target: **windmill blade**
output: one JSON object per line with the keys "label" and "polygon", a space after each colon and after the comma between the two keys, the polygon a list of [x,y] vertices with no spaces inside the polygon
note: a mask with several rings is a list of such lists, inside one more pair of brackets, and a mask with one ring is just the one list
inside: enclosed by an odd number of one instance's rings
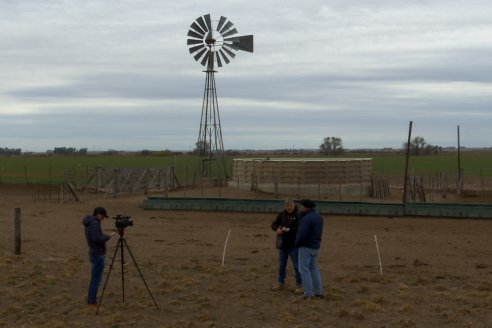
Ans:
{"label": "windmill blade", "polygon": [[203,34],[204,36],[206,32],[195,22],[193,22],[190,27],[194,29],[197,32],[201,33],[201,37],[203,37]]}
{"label": "windmill blade", "polygon": [[218,67],[222,67],[222,62],[221,62],[219,54],[216,55]]}
{"label": "windmill blade", "polygon": [[231,35],[237,34],[238,32],[235,28],[231,30],[230,30],[222,35],[223,37],[227,37]]}
{"label": "windmill blade", "polygon": [[242,36],[230,38],[226,38],[225,37],[224,42],[232,42],[232,48],[237,49],[253,53],[253,35],[245,35],[247,36]]}
{"label": "windmill blade", "polygon": [[202,67],[203,66],[206,66],[207,64],[210,59],[210,54],[212,53],[209,49],[207,53],[204,57],[201,62]]}
{"label": "windmill blade", "polygon": [[190,54],[191,54],[204,48],[206,47],[203,45],[199,45],[197,46],[196,46],[189,48]]}
{"label": "windmill blade", "polygon": [[203,16],[202,18],[201,16],[197,18],[197,21],[201,28],[206,32],[208,32],[208,30],[205,22],[204,21]]}
{"label": "windmill blade", "polygon": [[[223,49],[219,50],[219,53],[223,58],[227,65],[228,64],[229,64],[230,61],[224,53],[225,52],[221,50]],[[219,56],[218,57],[219,59]]]}
{"label": "windmill blade", "polygon": [[210,14],[206,14],[207,15],[204,15],[205,20],[209,33],[212,29]]}
{"label": "windmill blade", "polygon": [[193,37],[195,38],[202,39],[203,37],[203,35],[201,35],[198,33],[192,30],[189,30],[187,36]]}
{"label": "windmill blade", "polygon": [[222,51],[223,50],[232,58],[236,57],[235,56],[235,54],[233,52],[228,49],[227,48],[227,44],[224,44],[224,47],[222,47]]}
{"label": "windmill blade", "polygon": [[220,31],[221,28],[227,19],[226,17],[222,16],[221,16],[219,20],[219,22],[216,29],[218,31]]}
{"label": "windmill blade", "polygon": [[195,60],[198,61],[199,61],[199,60],[203,54],[207,51],[207,48],[203,47],[203,48],[200,52],[195,55],[194,56]]}
{"label": "windmill blade", "polygon": [[203,40],[192,39],[188,39],[187,41],[187,45],[190,45],[203,44]]}
{"label": "windmill blade", "polygon": [[218,32],[221,34],[225,31],[229,29],[233,26],[233,23],[229,21],[230,22],[225,23],[227,24]]}

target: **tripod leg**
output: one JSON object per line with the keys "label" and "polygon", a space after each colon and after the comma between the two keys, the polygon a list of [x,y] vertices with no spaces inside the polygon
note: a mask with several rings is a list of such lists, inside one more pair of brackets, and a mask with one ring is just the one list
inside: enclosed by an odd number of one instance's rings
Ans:
{"label": "tripod leg", "polygon": [[118,244],[116,248],[111,261],[110,268],[107,275],[100,299],[96,310],[96,315],[98,314],[99,308],[102,302],[105,290],[110,276],[117,253],[121,243],[121,245],[123,244],[121,239],[119,239],[118,242]]}
{"label": "tripod leg", "polygon": [[127,243],[125,239],[123,237],[123,240],[124,244],[128,251],[138,271],[143,282],[157,309],[159,309],[159,307],[152,294],[146,282],[140,269],[139,268],[137,263]]}
{"label": "tripod leg", "polygon": [[125,299],[125,288],[124,269],[124,256],[123,241],[125,241],[125,240],[122,236],[120,239],[121,242],[119,243],[121,251],[121,271],[122,289],[122,300],[124,303]]}

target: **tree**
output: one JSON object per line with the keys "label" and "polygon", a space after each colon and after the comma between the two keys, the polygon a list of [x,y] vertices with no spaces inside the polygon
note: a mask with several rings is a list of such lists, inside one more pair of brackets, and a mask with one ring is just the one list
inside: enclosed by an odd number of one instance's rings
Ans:
{"label": "tree", "polygon": [[210,147],[210,143],[207,141],[200,140],[195,143],[195,148],[192,153],[200,156],[204,156],[207,154]]}
{"label": "tree", "polygon": [[332,154],[333,155],[340,154],[344,152],[342,141],[342,139],[337,137],[328,137],[324,138],[323,143],[318,147],[320,148],[320,152],[326,155]]}
{"label": "tree", "polygon": [[[442,147],[435,145],[427,144],[427,143],[424,138],[420,136],[417,136],[411,140],[410,143],[410,154],[415,155],[427,155],[436,154],[442,151]],[[403,143],[403,149],[406,150],[407,148],[407,143]]]}

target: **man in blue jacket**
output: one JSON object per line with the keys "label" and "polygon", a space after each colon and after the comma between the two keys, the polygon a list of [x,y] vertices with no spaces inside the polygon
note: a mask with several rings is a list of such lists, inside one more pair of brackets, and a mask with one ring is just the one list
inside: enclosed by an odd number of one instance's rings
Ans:
{"label": "man in blue jacket", "polygon": [[324,298],[321,276],[317,263],[317,259],[319,252],[323,229],[323,219],[321,215],[314,210],[315,206],[314,202],[308,199],[300,200],[302,217],[299,223],[295,244],[299,251],[299,269],[302,279],[304,292],[303,299],[310,299],[313,297],[320,298]]}
{"label": "man in blue jacket", "polygon": [[102,232],[101,222],[104,218],[108,218],[106,210],[102,207],[96,207],[93,212],[93,215],[87,215],[83,218],[82,222],[85,228],[85,235],[89,249],[89,260],[92,266],[91,273],[91,278],[88,291],[88,297],[87,302],[90,307],[97,307],[97,291],[101,281],[104,269],[106,249],[106,243],[115,233],[107,235]]}

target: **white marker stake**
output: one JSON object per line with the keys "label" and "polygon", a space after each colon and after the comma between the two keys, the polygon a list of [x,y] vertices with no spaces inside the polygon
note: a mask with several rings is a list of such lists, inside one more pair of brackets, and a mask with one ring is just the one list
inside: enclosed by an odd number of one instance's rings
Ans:
{"label": "white marker stake", "polygon": [[229,230],[227,236],[224,247],[222,261],[222,269],[224,266],[225,257],[226,249],[228,241],[231,231],[232,230]]}
{"label": "white marker stake", "polygon": [[375,234],[374,236],[375,242],[378,255],[378,256],[380,271],[381,276],[383,273],[381,260],[380,253],[379,249],[378,244],[377,236]]}

